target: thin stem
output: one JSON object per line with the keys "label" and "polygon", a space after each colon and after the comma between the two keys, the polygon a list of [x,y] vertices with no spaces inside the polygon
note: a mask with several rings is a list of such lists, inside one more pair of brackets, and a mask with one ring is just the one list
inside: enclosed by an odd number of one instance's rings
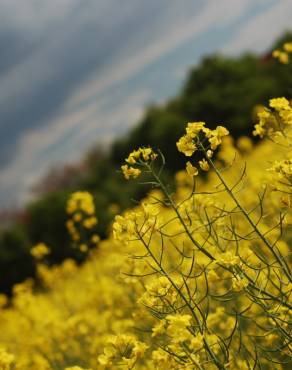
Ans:
{"label": "thin stem", "polygon": [[153,175],[155,179],[163,191],[171,205],[184,229],[186,233],[195,246],[210,259],[213,261],[216,259],[203,247],[194,239],[183,219],[179,211],[177,206],[168,192],[168,191],[165,186],[155,172],[151,167],[152,166],[146,165]]}
{"label": "thin stem", "polygon": [[254,230],[259,237],[269,249],[274,256],[277,261],[281,266],[285,274],[291,283],[292,279],[291,273],[289,269],[289,268],[277,254],[272,246],[267,239],[266,239],[252,220],[249,215],[234,195],[232,191],[227,184],[220,172],[215,165],[211,158],[208,157],[206,152],[205,149],[201,143],[200,145],[201,149],[202,149],[209,164],[211,165],[215,172],[218,177],[225,188],[229,196],[232,198],[236,205],[240,210]]}

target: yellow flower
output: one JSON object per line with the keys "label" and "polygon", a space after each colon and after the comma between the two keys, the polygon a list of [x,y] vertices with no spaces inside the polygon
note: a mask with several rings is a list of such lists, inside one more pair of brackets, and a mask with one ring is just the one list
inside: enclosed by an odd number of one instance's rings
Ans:
{"label": "yellow flower", "polygon": [[198,133],[202,130],[204,129],[205,123],[206,122],[194,122],[192,123],[188,123],[188,125],[186,129],[187,136],[192,137],[190,138],[195,138]]}
{"label": "yellow flower", "polygon": [[210,168],[208,162],[204,159],[200,161],[199,162],[200,168],[204,171],[208,171]]}
{"label": "yellow flower", "polygon": [[213,154],[213,151],[209,149],[208,151],[207,149],[207,156],[208,158],[212,158]]}
{"label": "yellow flower", "polygon": [[136,168],[130,167],[127,165],[122,165],[121,168],[125,178],[128,180],[129,179],[132,177],[132,178],[136,178],[141,174],[141,170]]}
{"label": "yellow flower", "polygon": [[175,360],[169,353],[160,348],[159,349],[152,352],[152,359],[154,367],[153,368],[161,370],[178,370],[177,362]]}
{"label": "yellow flower", "polygon": [[6,351],[5,349],[0,347],[0,369],[3,370],[10,370],[12,365],[14,361],[14,356]]}
{"label": "yellow flower", "polygon": [[126,335],[122,334],[124,335],[119,335],[110,337],[107,341],[106,347],[104,349],[104,353],[98,357],[98,360],[101,365],[112,366],[116,364],[120,364],[125,366],[129,369],[132,369],[137,360],[141,358],[144,354],[148,347],[146,344],[139,341],[132,335]]}
{"label": "yellow flower", "polygon": [[75,222],[80,222],[82,219],[82,214],[80,212],[76,212],[78,213],[74,214],[73,219]]}
{"label": "yellow flower", "polygon": [[114,221],[113,226],[113,233],[114,239],[122,241],[127,242],[136,236],[136,227],[135,220],[136,216],[135,213],[126,213],[125,216],[116,215]]}
{"label": "yellow flower", "polygon": [[48,255],[49,253],[50,255],[50,249],[47,245],[43,243],[40,243],[38,244],[32,248],[30,252],[33,257],[38,260],[39,260]]}
{"label": "yellow flower", "polygon": [[147,161],[149,161],[151,157],[152,151],[152,149],[150,148],[144,148],[140,149],[140,151],[144,160]]}
{"label": "yellow flower", "polygon": [[279,111],[283,109],[290,109],[290,105],[289,102],[286,98],[282,97],[280,98],[276,98],[270,99],[269,104],[270,107],[275,109]]}
{"label": "yellow flower", "polygon": [[232,280],[232,286],[233,290],[238,292],[242,290],[248,286],[249,284],[248,280],[244,278],[237,277],[233,277]]}
{"label": "yellow flower", "polygon": [[94,227],[97,223],[97,221],[96,217],[93,216],[85,219],[84,218],[83,225],[84,227],[88,229],[90,229]]}
{"label": "yellow flower", "polygon": [[90,215],[94,213],[95,209],[93,197],[89,192],[85,191],[79,191],[71,194],[67,203],[67,213],[72,214],[76,211],[82,211]]}
{"label": "yellow flower", "polygon": [[135,150],[131,153],[130,153],[128,157],[125,161],[129,164],[135,164],[138,160],[142,158],[146,162],[150,160],[152,161],[156,159],[157,158],[157,154],[155,153],[154,152],[152,148],[148,147],[149,148],[140,148],[137,150]]}
{"label": "yellow flower", "polygon": [[274,58],[277,58],[281,63],[286,64],[289,62],[289,57],[287,53],[285,51],[275,50],[272,54]]}
{"label": "yellow flower", "polygon": [[222,137],[229,135],[229,132],[225,127],[221,126],[217,126],[215,130],[217,136]]}
{"label": "yellow flower", "polygon": [[215,282],[220,280],[220,279],[218,275],[215,270],[211,270],[208,272],[207,279],[208,277],[208,282]]}
{"label": "yellow flower", "polygon": [[247,153],[251,151],[253,147],[253,144],[250,138],[246,136],[241,136],[237,141],[237,145],[238,149],[242,152]]}
{"label": "yellow flower", "polygon": [[223,265],[230,266],[236,265],[238,264],[240,260],[238,256],[235,255],[228,251],[227,252],[218,254],[216,258],[216,262]]}
{"label": "yellow flower", "polygon": [[204,339],[202,334],[198,333],[197,335],[192,338],[190,344],[190,348],[195,351],[197,351],[201,348],[203,347],[204,343],[203,339]]}
{"label": "yellow flower", "polygon": [[213,137],[209,138],[209,142],[212,150],[216,150],[217,148],[221,143],[221,138],[217,136],[211,136]]}
{"label": "yellow flower", "polygon": [[225,127],[221,126],[217,126],[215,130],[209,131],[208,135],[207,136],[212,150],[215,150],[220,145],[222,141],[222,137],[229,135],[229,132]]}
{"label": "yellow flower", "polygon": [[198,169],[194,166],[188,161],[186,165],[186,170],[189,176],[197,176],[198,174]]}
{"label": "yellow flower", "polygon": [[172,337],[172,340],[174,343],[183,342],[188,339],[189,339],[193,336],[192,335],[187,328],[191,325],[191,319],[192,319],[191,315],[182,315],[179,314],[175,315],[167,315],[166,319],[168,323],[167,332],[168,335]]}
{"label": "yellow flower", "polygon": [[181,137],[177,143],[177,146],[178,150],[187,156],[192,156],[196,149],[196,146],[192,140],[192,137],[187,135],[185,135]]}
{"label": "yellow flower", "polygon": [[139,150],[135,150],[131,153],[130,153],[128,157],[125,161],[130,164],[135,164],[138,159],[139,159],[140,155],[140,151]]}
{"label": "yellow flower", "polygon": [[79,247],[80,251],[84,253],[88,251],[88,246],[85,244],[81,244]]}
{"label": "yellow flower", "polygon": [[152,329],[152,337],[154,337],[158,335],[164,334],[166,330],[166,321],[164,320],[160,320]]}
{"label": "yellow flower", "polygon": [[154,203],[142,202],[142,206],[145,214],[147,217],[156,217],[159,213],[161,210],[161,206],[158,202]]}
{"label": "yellow flower", "polygon": [[292,53],[292,42],[288,42],[284,44],[283,47],[284,50],[289,53]]}

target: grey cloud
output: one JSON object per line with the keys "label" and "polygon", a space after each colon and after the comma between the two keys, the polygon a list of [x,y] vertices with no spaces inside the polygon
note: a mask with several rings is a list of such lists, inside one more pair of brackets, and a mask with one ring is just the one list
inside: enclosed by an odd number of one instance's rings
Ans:
{"label": "grey cloud", "polygon": [[43,125],[47,125],[51,118],[57,115],[60,108],[64,102],[80,84],[90,77],[93,71],[102,71],[110,61],[120,54],[127,43],[131,43],[138,36],[142,29],[147,31],[147,25],[157,23],[168,1],[164,0],[157,1],[153,0],[147,2],[131,0],[124,0],[122,6],[120,1],[92,1],[85,2],[75,1],[73,7],[69,7],[67,12],[62,20],[57,22],[53,19],[51,28],[47,20],[45,25],[46,31],[40,30],[39,35],[35,35],[33,26],[29,26],[26,33],[22,28],[13,30],[9,27],[0,29],[0,54],[5,56],[0,65],[0,164],[2,168],[8,165],[13,156],[17,154],[17,143],[23,133]]}
{"label": "grey cloud", "polygon": [[[149,96],[154,99],[165,99],[170,85],[174,83],[174,71],[179,67],[186,69],[183,59],[189,57],[189,64],[203,52],[218,47],[213,44],[203,50],[201,46],[205,33],[220,24],[234,29],[237,17],[247,17],[246,12],[254,2],[250,0],[242,0],[240,4],[230,0],[223,0],[223,6],[218,10],[216,0],[53,0],[41,2],[46,7],[38,11],[34,6],[36,0],[6,0],[0,0],[0,95],[0,206],[17,202],[35,179],[53,163],[79,155],[94,136],[104,139],[126,128],[143,108]],[[174,57],[175,53],[187,40],[189,44],[180,49],[180,57]],[[139,95],[141,88],[146,90],[138,100],[129,97]],[[226,30],[222,31],[222,44],[226,39]],[[6,5],[5,18],[2,11],[3,1]],[[106,113],[100,106],[104,98]],[[189,52],[192,41],[194,50]],[[228,6],[229,13],[224,12]],[[124,120],[119,120],[121,114]]]}

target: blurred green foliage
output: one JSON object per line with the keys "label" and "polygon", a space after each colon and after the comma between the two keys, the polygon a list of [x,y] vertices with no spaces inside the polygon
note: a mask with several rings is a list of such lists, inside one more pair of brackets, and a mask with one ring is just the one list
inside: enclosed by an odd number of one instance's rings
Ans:
{"label": "blurred green foliage", "polygon": [[67,218],[66,213],[66,205],[68,194],[66,191],[57,191],[45,195],[40,199],[32,203],[27,207],[28,219],[26,226],[27,233],[32,244],[36,244],[42,241],[50,247],[52,260],[57,263],[62,261],[65,257],[75,257],[74,252],[70,246],[70,240],[68,234],[65,232],[64,227]]}
{"label": "blurred green foliage", "polygon": [[29,252],[30,248],[30,241],[26,230],[19,225],[15,225],[7,230],[3,230],[0,234],[0,269],[1,273],[0,284],[0,292],[9,293],[13,284],[21,282],[26,278],[34,276],[35,272],[35,267]]}
{"label": "blurred green foliage", "polygon": [[[13,284],[35,274],[35,265],[29,253],[30,247],[39,242],[44,242],[53,250],[46,263],[51,264],[58,263],[69,257],[81,262],[85,256],[73,248],[66,230],[66,203],[70,192],[78,190],[88,190],[94,195],[98,220],[98,231],[101,237],[105,237],[114,214],[113,209],[121,211],[133,205],[133,199],[140,200],[148,190],[132,182],[126,182],[117,170],[129,152],[138,147],[149,145],[162,151],[168,159],[164,175],[170,186],[173,173],[184,166],[185,161],[174,145],[183,132],[188,121],[206,121],[211,128],[219,124],[226,126],[235,138],[245,135],[250,135],[254,123],[252,113],[256,104],[267,104],[269,98],[283,96],[292,99],[292,65],[282,65],[271,57],[271,52],[263,57],[248,54],[235,58],[216,55],[206,57],[201,63],[190,71],[180,94],[162,106],[151,106],[146,112],[143,118],[128,135],[115,141],[107,153],[95,148],[85,158],[85,169],[74,175],[74,181],[61,184],[47,194],[45,187],[41,197],[28,205],[26,209],[26,221],[20,225],[15,225],[0,233],[0,267],[1,271],[0,290],[8,292]],[[292,33],[286,33],[270,50],[292,39]]]}

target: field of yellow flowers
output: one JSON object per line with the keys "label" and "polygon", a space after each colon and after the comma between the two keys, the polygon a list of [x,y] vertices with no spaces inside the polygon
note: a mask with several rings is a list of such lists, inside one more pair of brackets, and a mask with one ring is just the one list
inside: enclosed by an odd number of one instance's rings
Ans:
{"label": "field of yellow flowers", "polygon": [[[99,241],[98,235],[89,235],[96,221],[92,196],[85,192],[74,193],[68,202],[68,229],[73,241],[84,251],[93,244],[87,262],[80,267],[70,260],[65,261],[62,266],[50,268],[45,265],[45,256],[50,250],[42,243],[31,250],[38,261],[38,275],[43,284],[34,286],[34,282],[29,280],[14,287],[12,302],[8,303],[4,295],[0,297],[0,370],[30,370],[135,369],[139,370],[222,369],[291,369],[291,271],[289,246],[292,241],[292,169],[291,148],[292,106],[285,98],[270,99],[269,107],[258,107],[258,122],[253,133],[264,139],[255,148],[249,138],[243,137],[235,143],[225,127],[219,125],[211,131],[204,122],[188,123],[184,137],[178,138],[177,149],[186,156],[186,170],[176,174],[177,187],[175,193],[162,181],[160,175],[166,160],[162,154],[149,148],[140,148],[131,153],[122,169],[127,181],[138,181],[141,173],[146,172],[153,189],[139,205],[123,214],[116,216],[111,235],[107,240]],[[85,229],[87,241],[83,241]]]}

